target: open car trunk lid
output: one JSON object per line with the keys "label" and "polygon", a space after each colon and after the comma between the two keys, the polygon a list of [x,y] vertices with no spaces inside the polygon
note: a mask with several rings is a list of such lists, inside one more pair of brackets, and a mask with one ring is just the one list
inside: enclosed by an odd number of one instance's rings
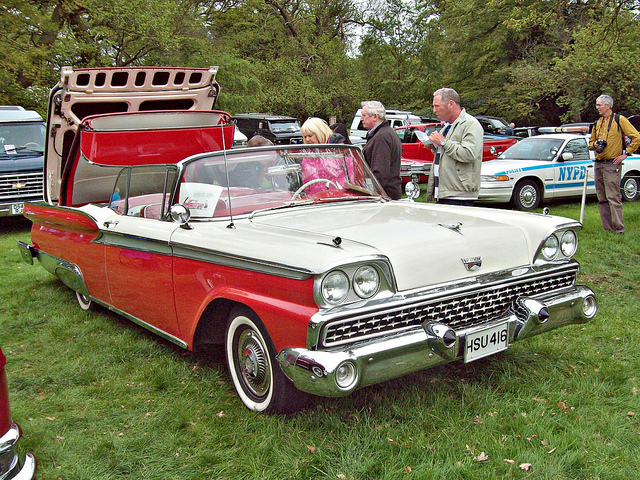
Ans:
{"label": "open car trunk lid", "polygon": [[50,203],[58,202],[60,194],[61,177],[76,133],[83,119],[89,116],[108,113],[163,110],[214,110],[220,89],[216,80],[217,66],[206,68],[154,67],[82,68],[62,67],[60,80],[50,92],[47,125],[47,142],[45,148],[45,199]]}

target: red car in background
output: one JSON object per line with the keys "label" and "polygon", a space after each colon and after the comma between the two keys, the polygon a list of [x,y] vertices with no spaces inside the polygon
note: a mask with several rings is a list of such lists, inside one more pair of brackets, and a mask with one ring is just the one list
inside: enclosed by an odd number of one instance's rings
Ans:
{"label": "red car in background", "polygon": [[[422,143],[418,138],[416,131],[421,131],[428,134],[445,126],[443,123],[425,123],[423,124],[417,124],[401,127],[395,129],[402,142],[402,160],[401,171],[402,183],[404,184],[411,180],[415,183],[423,183],[428,181],[428,176],[434,157],[433,152]],[[483,146],[483,161],[493,160],[501,153],[509,147],[517,142],[517,138],[485,134]]]}
{"label": "red car in background", "polygon": [[29,480],[35,478],[36,464],[35,456],[27,454],[22,468],[16,451],[16,445],[22,434],[21,430],[17,423],[11,420],[8,395],[8,386],[5,371],[6,358],[0,348],[0,479],[5,480]]}

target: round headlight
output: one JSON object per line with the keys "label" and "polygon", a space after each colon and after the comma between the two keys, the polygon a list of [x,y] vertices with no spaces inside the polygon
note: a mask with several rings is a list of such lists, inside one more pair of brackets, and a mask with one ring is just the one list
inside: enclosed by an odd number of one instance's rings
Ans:
{"label": "round headlight", "polygon": [[358,376],[357,366],[352,361],[347,361],[340,364],[337,368],[335,372],[335,381],[338,387],[342,389],[347,389],[353,386],[357,380]]}
{"label": "round headlight", "polygon": [[563,255],[567,257],[572,257],[575,253],[577,249],[577,237],[575,233],[571,230],[567,230],[563,235],[561,241],[560,248]]}
{"label": "round headlight", "polygon": [[543,257],[547,260],[553,260],[557,254],[559,247],[559,243],[558,238],[554,235],[552,235],[547,238],[542,248],[542,252]]}
{"label": "round headlight", "polygon": [[341,271],[332,271],[323,280],[321,290],[323,299],[328,303],[334,305],[341,303],[347,296],[349,291],[349,281],[347,275]]}
{"label": "round headlight", "polygon": [[371,266],[363,266],[356,271],[353,280],[353,288],[357,295],[362,298],[371,298],[378,290],[380,282],[379,275],[376,269]]}

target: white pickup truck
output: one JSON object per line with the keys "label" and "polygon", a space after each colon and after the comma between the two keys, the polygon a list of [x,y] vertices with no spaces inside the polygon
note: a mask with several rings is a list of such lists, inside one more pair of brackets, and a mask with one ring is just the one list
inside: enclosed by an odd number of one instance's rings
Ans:
{"label": "white pickup truck", "polygon": [[[587,182],[587,195],[595,194],[595,186],[593,176],[594,153],[588,149],[589,136],[575,133],[553,133],[526,138],[515,144],[501,154],[497,159],[482,163],[479,203],[510,203],[515,208],[522,210],[531,210],[537,208],[546,200],[581,196],[584,188],[585,178]],[[621,186],[622,196],[625,201],[637,201],[639,194],[640,172],[640,155],[636,154],[627,158],[623,163]]]}

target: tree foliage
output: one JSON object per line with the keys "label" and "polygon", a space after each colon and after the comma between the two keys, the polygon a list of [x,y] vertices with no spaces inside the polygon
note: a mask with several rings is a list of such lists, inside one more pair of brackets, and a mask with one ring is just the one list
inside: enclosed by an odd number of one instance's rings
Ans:
{"label": "tree foliage", "polygon": [[120,0],[6,0],[0,8],[4,49],[0,52],[0,101],[5,104],[18,104],[44,111],[47,93],[64,65],[79,67],[142,65],[220,66],[218,78],[223,88],[219,106],[231,112],[260,111],[294,115],[302,119],[308,116],[336,117],[345,123],[364,99],[379,99],[389,108],[406,108],[429,116],[433,91],[442,86],[456,87],[470,113],[501,115],[520,124],[554,124],[569,120],[594,120],[593,100],[601,93],[610,93],[616,101],[616,109],[628,114],[640,111],[640,76],[636,75],[634,59],[640,58],[640,0],[360,0]]}

